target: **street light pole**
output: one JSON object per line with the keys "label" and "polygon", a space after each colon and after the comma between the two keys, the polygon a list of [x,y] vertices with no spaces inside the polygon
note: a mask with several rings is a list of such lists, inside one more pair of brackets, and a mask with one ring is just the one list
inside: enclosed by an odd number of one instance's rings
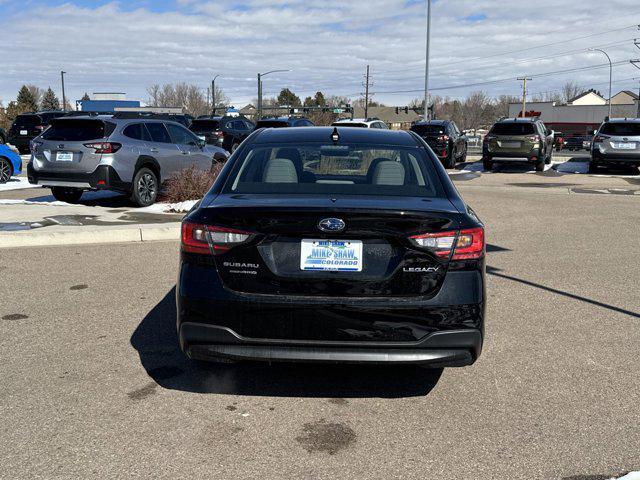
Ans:
{"label": "street light pole", "polygon": [[212,93],[212,116],[215,116],[216,106],[215,80],[221,75],[217,74],[219,75],[215,75],[212,81],[212,85],[211,89]]}
{"label": "street light pole", "polygon": [[284,69],[276,70],[269,71],[265,73],[258,73],[257,77],[258,83],[258,97],[257,116],[256,120],[259,120],[262,116],[262,77],[272,73],[285,72],[289,72],[292,70]]}
{"label": "street light pole", "polygon": [[62,98],[63,102],[62,109],[64,111],[66,111],[66,98],[65,91],[64,76],[66,72],[65,71],[61,71],[61,75],[62,93]]}
{"label": "street light pole", "polygon": [[427,0],[427,19],[426,42],[426,52],[425,75],[425,83],[424,106],[424,120],[427,121],[429,120],[428,102],[429,92],[429,68],[430,46],[430,36],[431,14],[431,0]]}
{"label": "street light pole", "polygon": [[598,51],[604,54],[606,57],[609,63],[609,94],[607,104],[608,102],[608,116],[610,119],[611,115],[611,106],[612,84],[612,62],[610,57],[604,50],[597,48],[590,48],[589,51]]}

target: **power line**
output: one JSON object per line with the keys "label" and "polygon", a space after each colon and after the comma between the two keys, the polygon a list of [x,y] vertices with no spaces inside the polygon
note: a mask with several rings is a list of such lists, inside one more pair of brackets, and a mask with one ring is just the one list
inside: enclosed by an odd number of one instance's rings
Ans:
{"label": "power line", "polygon": [[[500,56],[523,52],[551,46],[558,45],[565,43],[569,43],[574,41],[615,32],[638,27],[638,24],[633,24],[622,27],[580,36],[569,39],[546,43],[547,44],[540,44],[529,47],[503,52],[496,53],[484,56],[473,57],[468,59],[463,59],[456,61],[447,63],[447,66],[455,65],[463,63],[475,62],[475,61],[498,57]],[[549,32],[546,34],[549,35],[556,33],[561,33],[566,31],[566,29]],[[382,70],[377,73],[381,74],[391,72],[397,72],[397,70]],[[418,67],[414,68],[406,69],[403,71],[411,71],[420,69],[423,67]]]}
{"label": "power line", "polygon": [[[515,80],[518,78],[511,77],[499,79],[463,84],[453,85],[435,88],[431,88],[431,90],[450,90],[454,89],[487,85],[501,83]],[[534,78],[536,78],[565,73],[570,73],[578,71],[582,71],[609,67],[609,63],[595,65],[547,72],[529,75]],[[413,89],[411,90],[383,91],[374,92],[377,94],[414,93],[423,92],[423,89]],[[627,64],[630,60],[625,60],[623,61],[615,62],[611,65],[616,66]]]}

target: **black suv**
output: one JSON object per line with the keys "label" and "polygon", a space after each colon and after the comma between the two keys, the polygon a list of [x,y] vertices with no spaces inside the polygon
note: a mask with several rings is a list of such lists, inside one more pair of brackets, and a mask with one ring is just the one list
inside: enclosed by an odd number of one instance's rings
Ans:
{"label": "black suv", "polygon": [[0,144],[6,144],[7,142],[7,135],[4,129],[0,128]]}
{"label": "black suv", "polygon": [[16,117],[8,133],[7,143],[14,145],[22,154],[29,153],[31,140],[42,133],[48,126],[50,121],[55,118],[65,116],[67,112],[59,111],[43,111],[41,112],[34,112],[21,114]]}
{"label": "black suv", "polygon": [[411,130],[423,138],[432,149],[446,168],[453,169],[458,161],[462,162],[466,161],[468,138],[461,132],[453,121],[449,120],[430,120],[417,122],[411,126]]}
{"label": "black suv", "polygon": [[258,121],[256,125],[256,129],[261,128],[277,128],[298,127],[302,127],[315,126],[315,124],[310,120],[304,117],[298,117],[292,116],[288,117],[276,117],[264,118]]}
{"label": "black suv", "polygon": [[190,126],[190,130],[208,143],[222,148],[233,153],[240,144],[255,128],[255,124],[244,117],[232,116],[215,116],[213,117],[199,118],[193,121]]}

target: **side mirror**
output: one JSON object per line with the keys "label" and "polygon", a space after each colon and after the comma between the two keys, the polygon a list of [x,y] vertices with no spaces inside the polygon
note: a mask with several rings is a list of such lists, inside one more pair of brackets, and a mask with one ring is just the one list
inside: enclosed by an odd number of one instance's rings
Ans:
{"label": "side mirror", "polygon": [[225,163],[228,159],[228,157],[225,153],[221,152],[215,152],[213,157],[214,163]]}

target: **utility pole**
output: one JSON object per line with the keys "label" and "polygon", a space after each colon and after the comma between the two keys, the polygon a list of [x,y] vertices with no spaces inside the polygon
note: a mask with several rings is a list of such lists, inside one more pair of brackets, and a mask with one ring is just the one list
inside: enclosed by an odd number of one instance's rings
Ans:
{"label": "utility pole", "polygon": [[62,99],[63,103],[62,108],[63,111],[66,111],[66,98],[65,91],[64,76],[66,72],[65,71],[61,71],[61,75],[62,93]]}
{"label": "utility pole", "polygon": [[221,75],[217,74],[219,75],[215,75],[212,81],[211,87],[212,97],[212,116],[215,116],[216,108],[216,99],[215,80]]}
{"label": "utility pole", "polygon": [[370,71],[370,66],[368,65],[366,66],[365,83],[365,94],[364,115],[365,119],[369,118],[368,116],[369,94]]}
{"label": "utility pole", "polygon": [[424,105],[424,120],[427,121],[429,120],[429,104],[428,106],[429,98],[429,68],[430,46],[430,36],[431,14],[431,0],[427,0],[427,19],[426,42],[426,52],[425,75],[425,82]]}
{"label": "utility pole", "polygon": [[[639,85],[639,90],[637,102],[637,112],[636,114],[639,119],[640,117],[640,87]],[[640,69],[640,59],[636,59],[634,60],[630,60],[630,63],[637,68]],[[634,44],[639,50],[640,48],[640,39],[634,39]],[[640,30],[640,25],[638,27]]]}
{"label": "utility pole", "polygon": [[531,79],[533,78],[524,76],[525,77],[519,77],[516,79],[523,82],[522,109],[521,114],[522,118],[525,118],[526,106],[526,99],[527,91],[526,87],[527,85],[527,81],[533,80]]}

